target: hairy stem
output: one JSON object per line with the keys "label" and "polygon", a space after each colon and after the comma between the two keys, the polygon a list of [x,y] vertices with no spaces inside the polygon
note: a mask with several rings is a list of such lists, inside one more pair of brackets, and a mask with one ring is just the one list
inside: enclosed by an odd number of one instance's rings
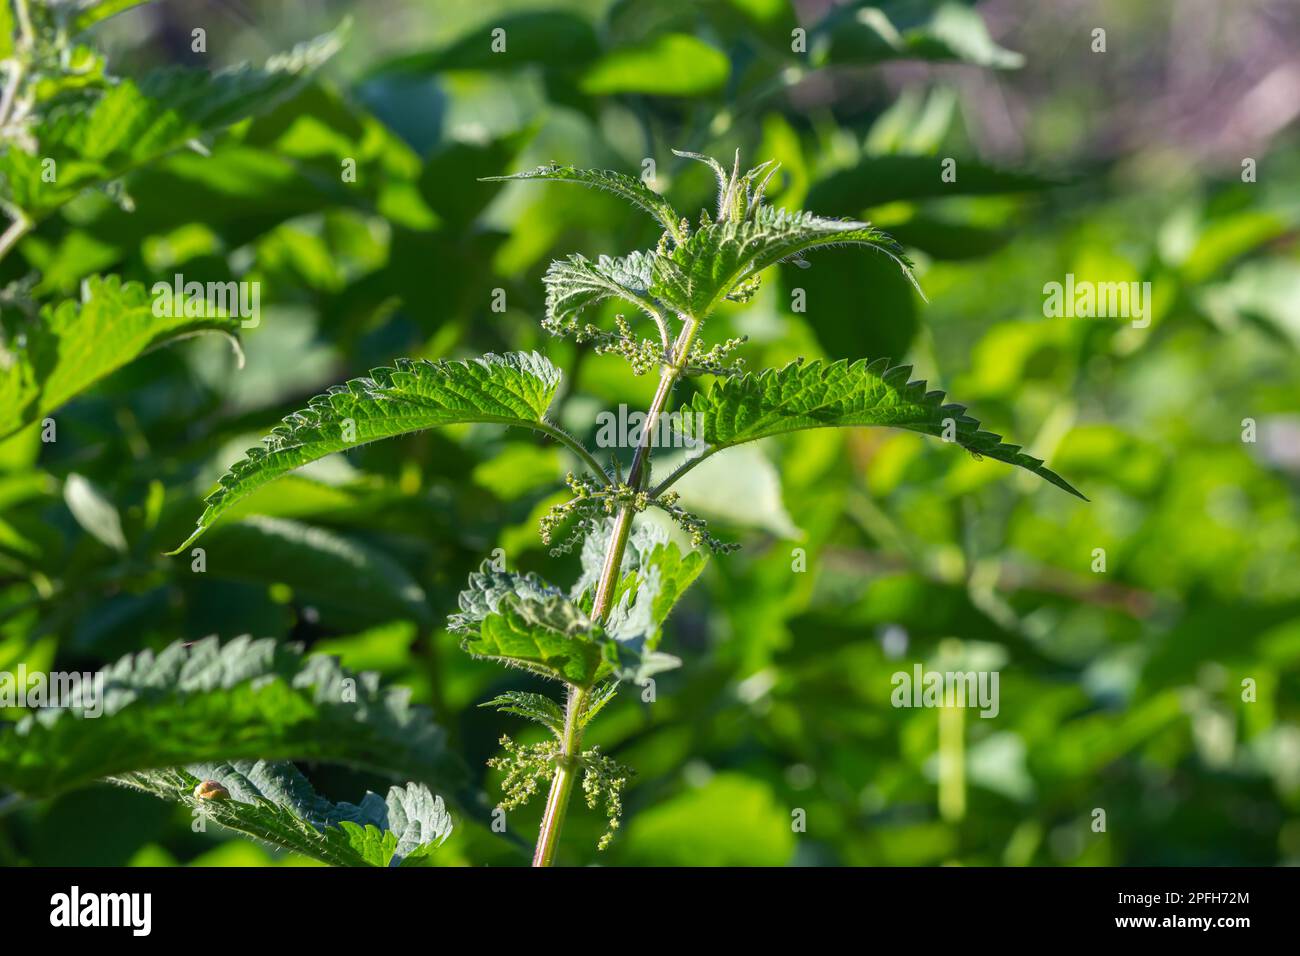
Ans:
{"label": "hairy stem", "polygon": [[[560,764],[552,780],[533,860],[535,868],[553,864],[560,834],[577,771],[576,760],[581,740],[579,717],[589,691],[572,688],[569,695]],[[673,386],[681,375],[698,329],[698,319],[687,316],[667,363],[662,370],[658,387],[647,414],[629,473],[628,484],[635,488],[640,487],[647,476],[653,438],[657,431],[659,418],[667,407]],[[629,535],[634,511],[630,506],[623,506],[618,513],[595,596],[592,616],[595,621],[603,620],[609,609]]]}
{"label": "hairy stem", "polygon": [[[662,369],[659,384],[651,405],[646,415],[638,446],[635,452],[627,484],[639,489],[647,472],[654,437],[657,433],[659,417],[665,411],[674,385],[681,375],[698,327],[698,319],[687,317],[670,356],[670,363]],[[592,616],[599,621],[608,613],[632,522],[633,508],[624,505],[619,512],[596,592]]]}
{"label": "hairy stem", "polygon": [[532,863],[533,867],[549,867],[553,864],[569,800],[578,771],[577,760],[581,739],[580,718],[589,690],[571,687],[566,708],[564,732],[559,763],[550,788]]}

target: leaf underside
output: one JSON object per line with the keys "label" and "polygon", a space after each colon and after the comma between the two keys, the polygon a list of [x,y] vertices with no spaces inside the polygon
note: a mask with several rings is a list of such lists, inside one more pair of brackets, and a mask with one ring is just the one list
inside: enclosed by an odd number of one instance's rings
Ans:
{"label": "leaf underside", "polygon": [[[449,617],[449,630],[462,636],[462,647],[473,656],[488,658],[581,688],[591,688],[604,679],[635,680],[679,665],[681,661],[656,651],[664,623],[673,605],[700,573],[706,560],[700,552],[682,553],[660,529],[648,524],[637,527],[626,556],[626,571],[615,590],[611,610],[603,626],[590,620],[594,584],[613,522],[607,521],[583,545],[584,574],[569,597],[536,576],[493,570],[489,563],[470,577],[469,586],[459,597],[461,611]],[[492,704],[547,725],[557,716],[539,711],[532,701],[496,699]]]}
{"label": "leaf underside", "polygon": [[[434,852],[449,836],[453,825],[442,801],[421,784],[391,787],[386,798],[369,791],[359,804],[333,803],[317,794],[293,764],[239,761],[228,763],[192,764],[182,768],[132,772],[111,778],[112,782],[186,805],[198,817],[280,848],[336,866],[428,866]],[[208,781],[220,784],[229,797],[213,799],[196,796],[195,788]]]}
{"label": "leaf underside", "polygon": [[84,700],[85,707],[41,708],[0,731],[0,784],[31,796],[47,796],[113,775],[223,760],[253,759],[333,761],[449,789],[459,785],[464,773],[459,760],[447,750],[443,731],[431,722],[427,710],[410,705],[407,688],[382,688],[375,673],[352,673],[327,656],[304,656],[300,648],[267,639],[236,638],[223,644],[213,636],[187,645],[178,641],[157,654],[148,651],[126,656],[103,670],[102,713],[94,717],[95,699]]}

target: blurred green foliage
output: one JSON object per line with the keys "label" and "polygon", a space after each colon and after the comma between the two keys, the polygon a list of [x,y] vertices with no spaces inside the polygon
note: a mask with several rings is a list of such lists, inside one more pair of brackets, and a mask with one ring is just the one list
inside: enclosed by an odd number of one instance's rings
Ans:
{"label": "blurred green foliage", "polygon": [[[463,656],[442,625],[467,574],[496,548],[520,571],[551,565],[535,531],[566,464],[534,437],[473,426],[381,443],[314,465],[253,495],[211,536],[205,573],[161,553],[185,537],[215,476],[308,395],[401,356],[456,357],[503,349],[541,349],[570,374],[558,419],[589,440],[599,409],[646,406],[654,381],[541,332],[542,272],[553,257],[653,247],[655,226],[599,192],[476,181],[549,161],[643,173],[682,210],[710,202],[709,170],[672,156],[671,147],[781,162],[774,203],[872,220],[909,247],[928,303],[888,264],[846,250],[820,254],[806,271],[783,264],[751,304],[725,306],[705,334],[711,342],[746,333],[752,367],[814,357],[904,359],[1084,491],[1091,504],[911,433],[876,430],[806,432],[724,453],[681,485],[684,500],[745,549],[710,564],[669,625],[664,647],[686,665],[659,678],[652,704],[629,687],[606,709],[588,741],[635,769],[622,834],[599,856],[600,814],[572,808],[560,862],[630,864],[1271,864],[1300,862],[1300,178],[1295,123],[1192,135],[1156,118],[1126,130],[1165,81],[1132,54],[1166,45],[1167,21],[1105,3],[1111,53],[1091,51],[1092,10],[1029,12],[1030,3],[1001,3],[986,16],[962,4],[884,3],[876,13],[773,0],[552,4],[407,0],[364,10],[334,71],[210,143],[125,177],[130,205],[85,192],[37,228],[0,267],[0,286],[34,268],[44,300],[72,296],[87,275],[260,281],[263,321],[242,333],[245,367],[214,337],[147,354],[57,412],[57,442],[42,442],[39,423],[0,443],[0,669],[92,669],[127,652],[216,633],[295,640],[407,686],[435,712],[487,797],[456,829],[438,862],[523,864],[540,808],[512,813],[504,839],[489,828],[497,781],[485,765],[503,731],[527,741],[542,732],[476,705],[531,679]],[[184,810],[101,786],[0,816],[0,863],[294,863],[219,833],[193,834]],[[327,29],[350,5],[252,4],[252,24],[213,11],[205,56],[191,53],[185,5],[142,6],[100,26],[118,74],[174,59],[208,67]],[[1001,708],[995,719],[891,706],[891,674],[917,664],[999,671]],[[1151,283],[1151,321],[1044,317],[1044,284],[1077,280]],[[331,798],[382,784],[354,771],[314,767],[312,781]],[[365,566],[342,574],[318,543],[342,539]],[[1271,6],[1233,5],[1245,23]],[[1246,48],[1214,50],[1238,69]]]}

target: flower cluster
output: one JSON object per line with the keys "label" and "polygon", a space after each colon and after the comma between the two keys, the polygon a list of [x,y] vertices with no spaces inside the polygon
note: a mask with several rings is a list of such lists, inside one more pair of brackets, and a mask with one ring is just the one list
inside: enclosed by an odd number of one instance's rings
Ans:
{"label": "flower cluster", "polygon": [[634,770],[610,758],[600,754],[598,746],[581,754],[580,763],[584,770],[582,787],[588,808],[595,809],[603,798],[608,824],[607,829],[598,842],[597,849],[604,850],[612,841],[621,821],[622,811],[622,792],[629,778],[635,774]]}
{"label": "flower cluster", "polygon": [[549,782],[555,773],[556,761],[561,753],[558,742],[552,741],[529,745],[516,744],[509,736],[502,736],[499,742],[506,753],[489,759],[486,764],[491,768],[506,773],[502,785],[502,798],[497,808],[507,812],[525,805],[544,782]]}
{"label": "flower cluster", "polygon": [[633,373],[638,376],[658,367],[666,360],[662,343],[649,339],[639,338],[634,335],[624,315],[620,314],[615,317],[616,333],[603,332],[590,324],[577,335],[577,342],[595,340],[594,351],[598,354],[618,354],[628,362]]}
{"label": "flower cluster", "polygon": [[725,542],[708,532],[706,520],[678,505],[679,495],[676,491],[667,491],[649,503],[661,509],[685,532],[690,535],[692,543],[695,547],[706,546],[715,554],[726,554],[739,550],[740,545],[734,542]]}
{"label": "flower cluster", "polygon": [[706,349],[701,342],[694,342],[683,372],[689,375],[708,374],[720,376],[732,376],[742,374],[744,369],[744,358],[738,358],[728,362],[730,354],[748,341],[748,336],[732,338]]}

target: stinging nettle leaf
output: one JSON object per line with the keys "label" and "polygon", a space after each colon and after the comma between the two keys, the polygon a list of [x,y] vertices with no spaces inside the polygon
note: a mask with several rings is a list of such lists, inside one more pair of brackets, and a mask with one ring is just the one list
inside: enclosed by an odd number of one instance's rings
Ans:
{"label": "stinging nettle leaf", "polygon": [[488,658],[578,687],[587,687],[606,673],[602,657],[602,645],[595,638],[599,632],[591,620],[564,596],[555,596],[540,600],[509,596],[501,600],[496,611],[481,620],[478,633],[463,639],[462,648],[472,656]]}
{"label": "stinging nettle leaf", "polygon": [[543,280],[547,290],[546,309],[548,323],[557,328],[566,328],[585,308],[610,298],[622,299],[634,305],[652,318],[659,318],[661,310],[650,294],[656,252],[634,252],[624,257],[614,258],[602,256],[594,262],[580,255],[572,255],[565,259],[552,262]]}
{"label": "stinging nettle leaf", "polygon": [[840,245],[864,245],[893,259],[915,285],[910,263],[894,239],[867,223],[824,218],[805,212],[793,213],[763,205],[742,221],[727,220],[703,226],[669,255],[659,256],[653,262],[655,277],[650,291],[681,312],[703,318],[742,284],[778,262],[797,257],[816,248]]}
{"label": "stinging nettle leaf", "polygon": [[[604,624],[606,660],[617,678],[638,683],[656,673],[680,666],[680,659],[657,650],[662,634],[662,627],[673,607],[702,571],[708,559],[703,552],[694,550],[683,553],[662,528],[650,523],[641,523],[631,536],[625,558],[625,572],[614,589],[610,610]],[[582,553],[583,574],[572,590],[574,604],[584,609],[590,606],[613,527],[612,519],[606,521],[584,541]]]}
{"label": "stinging nettle leaf", "polygon": [[[112,782],[183,804],[200,818],[281,848],[336,866],[427,866],[432,854],[451,834],[452,822],[441,799],[420,783],[392,787],[385,798],[368,791],[359,804],[333,803],[317,794],[302,774],[290,763],[238,761],[231,763],[201,763],[179,768],[135,772],[111,778]],[[196,788],[209,781],[220,785],[224,792],[220,799],[196,796]]]}
{"label": "stinging nettle leaf", "polygon": [[170,554],[179,553],[207,530],[231,506],[261,486],[309,462],[377,440],[404,435],[434,427],[463,423],[490,423],[531,428],[553,434],[554,430],[546,421],[546,413],[558,389],[562,373],[539,353],[490,354],[468,361],[399,360],[395,366],[373,370],[369,375],[334,387],[309,402],[308,407],[289,416],[219,480],[219,487],[206,498],[206,507],[193,534]]}
{"label": "stinging nettle leaf", "polygon": [[529,171],[506,176],[484,177],[484,181],[535,180],[575,183],[610,192],[631,203],[654,217],[673,238],[677,242],[685,241],[686,236],[681,217],[664,197],[647,186],[642,180],[609,169],[583,169],[572,166],[553,163]]}
{"label": "stinging nettle leaf", "polygon": [[0,783],[30,796],[47,796],[110,776],[212,761],[246,759],[307,760],[335,762],[440,786],[457,787],[465,774],[459,760],[446,749],[444,735],[423,708],[410,706],[407,688],[383,689],[375,673],[352,673],[327,656],[304,656],[300,647],[268,639],[236,638],[223,644],[215,636],[192,643],[176,642],[157,654],[148,651],[126,656],[100,672],[103,687],[73,706],[39,709],[0,731]]}
{"label": "stinging nettle leaf", "polygon": [[887,359],[871,361],[793,363],[782,368],[716,381],[708,391],[699,393],[681,411],[703,417],[707,454],[742,443],[807,428],[858,426],[892,426],[944,438],[947,431],[955,443],[973,453],[1019,466],[1083,500],[1088,500],[1069,483],[1015,445],[1004,444],[1000,436],[980,429],[980,421],[966,414],[966,406],[944,402],[944,392],[927,390],[925,381],[909,381],[911,366],[889,366]]}
{"label": "stinging nettle leaf", "polygon": [[528,600],[542,601],[563,594],[560,589],[548,584],[534,573],[523,574],[494,568],[490,561],[485,561],[478,572],[469,574],[468,587],[459,594],[458,601],[460,612],[449,615],[447,625],[450,632],[464,636],[477,634],[484,619],[496,611],[505,598],[513,596]]}
{"label": "stinging nettle leaf", "polygon": [[562,738],[565,721],[565,715],[561,708],[549,698],[541,694],[511,690],[479,705],[481,707],[494,707],[500,712],[525,717],[542,725],[558,738]]}

